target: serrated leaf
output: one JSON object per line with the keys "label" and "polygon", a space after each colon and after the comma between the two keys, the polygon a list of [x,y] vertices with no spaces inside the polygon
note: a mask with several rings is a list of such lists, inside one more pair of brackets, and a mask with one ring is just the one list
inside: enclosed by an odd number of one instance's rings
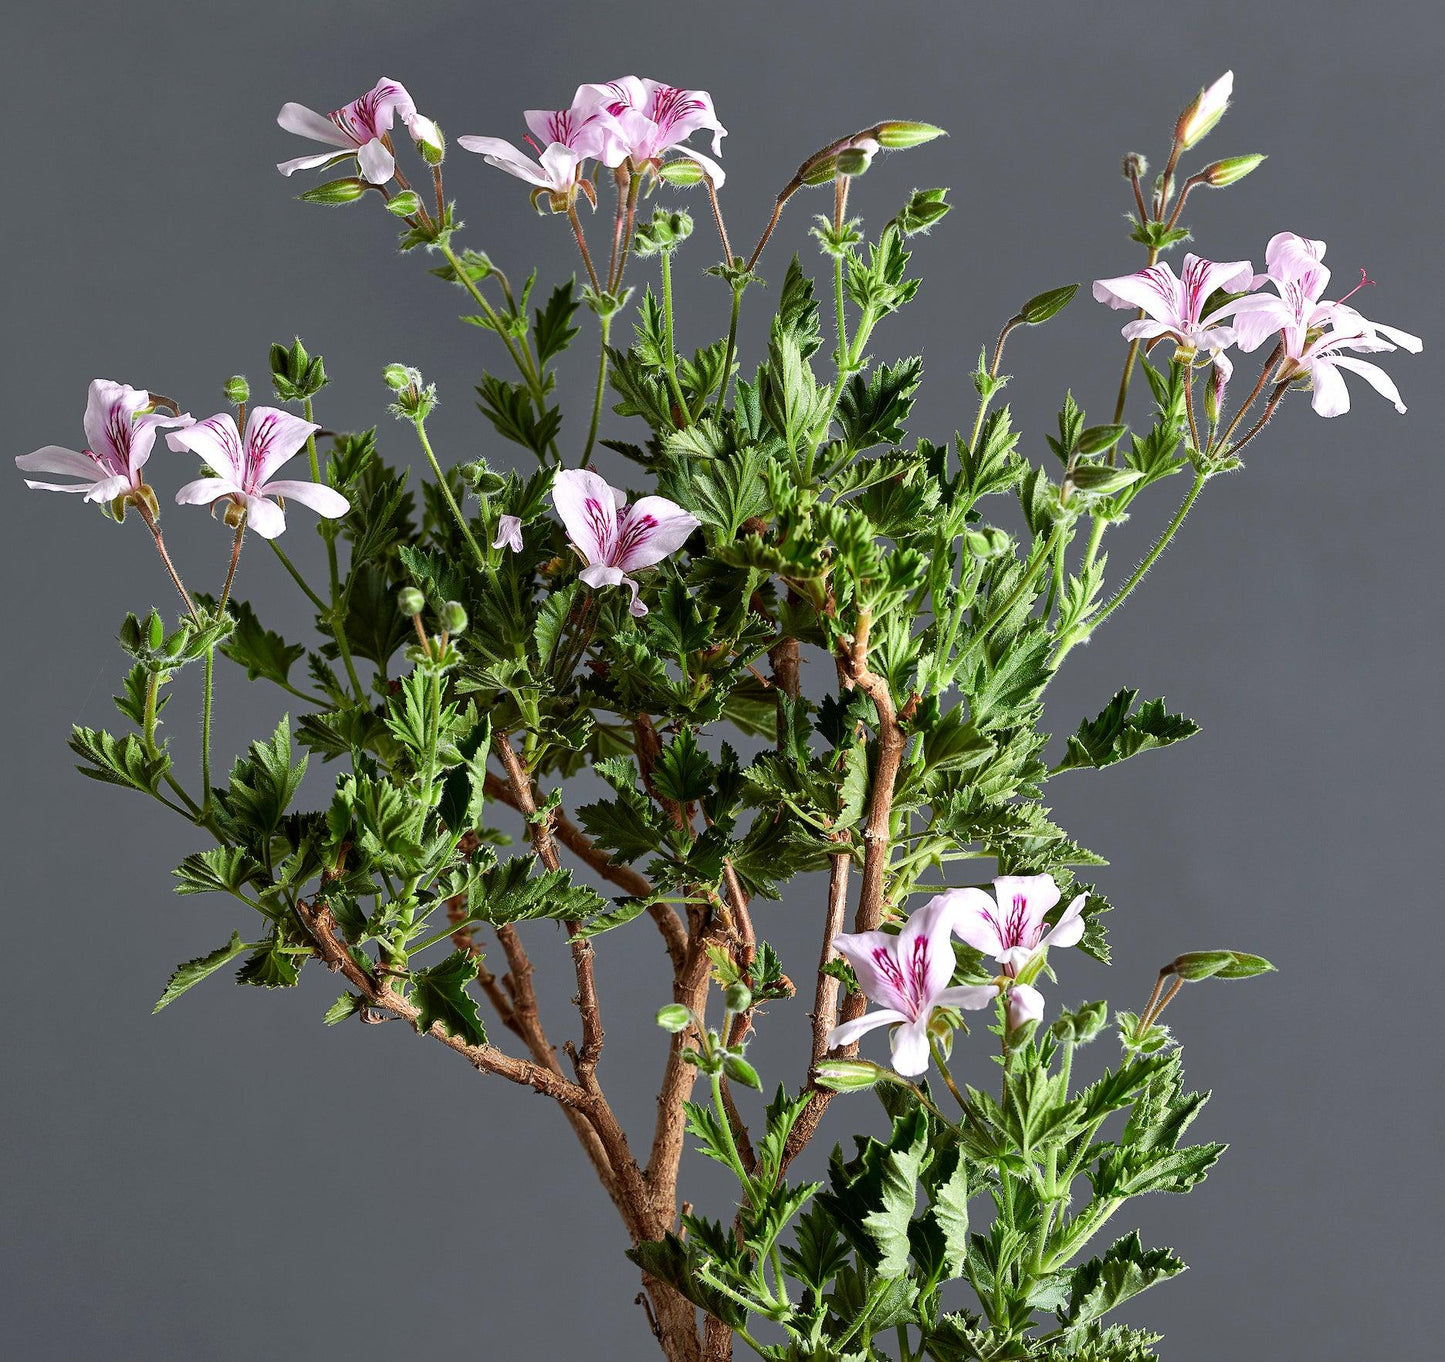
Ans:
{"label": "serrated leaf", "polygon": [[1198,725],[1181,715],[1168,715],[1162,699],[1151,700],[1130,715],[1138,694],[1137,690],[1125,689],[1117,692],[1106,708],[1093,720],[1084,721],[1074,735],[1069,738],[1065,758],[1054,769],[1054,773],[1085,767],[1103,768],[1144,751],[1162,747],[1187,739],[1199,731]]}
{"label": "serrated leaf", "polygon": [[415,1026],[424,1034],[436,1023],[451,1036],[475,1045],[485,1045],[487,1037],[476,1000],[465,989],[477,975],[476,958],[468,951],[457,950],[437,964],[412,975],[413,990],[411,999],[420,1011]]}
{"label": "serrated leaf", "polygon": [[233,932],[228,943],[205,955],[183,963],[174,971],[163,993],[153,1008],[153,1014],[162,1010],[182,994],[199,982],[223,967],[249,948],[249,944],[243,942],[238,932]]}

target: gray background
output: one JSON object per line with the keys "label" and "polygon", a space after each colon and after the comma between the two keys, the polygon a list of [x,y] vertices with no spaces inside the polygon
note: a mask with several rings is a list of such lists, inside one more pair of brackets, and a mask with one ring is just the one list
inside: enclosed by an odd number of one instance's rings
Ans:
{"label": "gray background", "polygon": [[[1368,264],[1367,313],[1426,334],[1434,349],[1385,360],[1415,410],[1404,419],[1352,379],[1356,411],[1326,423],[1293,398],[1243,475],[1218,481],[1143,593],[1052,689],[1050,722],[1065,731],[1127,683],[1198,718],[1206,733],[1177,751],[1050,787],[1062,822],[1111,857],[1115,968],[1067,959],[1052,1005],[1104,994],[1129,1004],[1178,950],[1227,944],[1264,952],[1282,967],[1268,982],[1191,990],[1175,1010],[1194,1080],[1218,1091],[1198,1130],[1238,1143],[1198,1195],[1144,1205],[1146,1237],[1174,1245],[1195,1267],[1127,1315],[1165,1328],[1172,1361],[1433,1356],[1423,1304],[1438,1282],[1440,1076],[1431,1038],[1441,756],[1437,522],[1445,491],[1439,456],[1439,20],[1433,5],[966,4],[167,4],[144,0],[102,20],[94,5],[28,4],[8,12],[0,95],[6,120],[2,400],[6,455],[79,439],[86,381],[102,374],[176,395],[198,416],[219,407],[218,383],[236,369],[264,381],[266,343],[300,331],[336,377],[319,410],[334,425],[381,424],[392,456],[418,462],[383,410],[382,363],[413,361],[442,386],[434,433],[448,461],[496,450],[469,387],[497,354],[418,259],[395,257],[391,223],[371,204],[346,214],[302,206],[271,164],[304,148],[272,123],[284,99],[332,108],[390,74],[451,132],[521,133],[520,109],[566,102],[575,83],[633,71],[711,90],[728,127],[726,206],[737,241],[753,237],[773,192],[811,148],[882,116],[926,117],[952,129],[951,140],[876,165],[854,202],[877,225],[915,184],[952,184],[958,209],[917,252],[928,286],[905,320],[879,330],[877,358],[922,344],[932,378],[913,429],[939,436],[972,419],[967,367],[1002,318],[1039,288],[1135,269],[1117,157],[1136,146],[1158,161],[1180,103],[1229,65],[1237,71],[1237,103],[1208,152],[1270,151],[1265,168],[1229,194],[1199,194],[1190,215],[1203,254],[1257,259],[1277,229],[1326,238],[1338,280]],[[16,1359],[338,1359],[352,1355],[650,1357],[619,1228],[554,1110],[393,1027],[319,1026],[337,985],[317,968],[292,992],[269,995],[213,981],[155,1020],[149,1010],[171,966],[247,928],[226,903],[172,896],[167,869],[201,841],[140,799],[81,780],[62,746],[70,722],[105,723],[123,668],[110,639],[125,609],[172,603],[140,526],[113,527],[74,500],[25,492],[13,475],[0,505],[6,637],[5,922],[3,1353]],[[1056,324],[1014,342],[1012,399],[1036,457],[1065,385],[1105,420],[1119,366],[1118,317],[1081,298]],[[646,1019],[666,995],[659,951],[645,927],[598,950],[609,1041],[602,1072],[634,1132],[647,1130],[662,1040]],[[458,152],[447,165],[474,243],[518,270],[535,254],[551,276],[574,268],[563,223],[532,218],[521,186]],[[683,340],[707,340],[725,323],[725,291],[698,273],[713,249],[702,220],[683,286]],[[799,975],[813,956],[820,895],[810,884],[759,919]],[[275,720],[277,697],[223,674],[217,735],[221,755]],[[167,511],[177,557],[208,590],[224,565],[224,532],[197,512]],[[239,588],[294,637],[306,619],[268,554],[250,551]],[[807,1033],[802,1001],[768,1019],[757,1055],[767,1076],[797,1073]],[[1111,544],[1117,575],[1171,511],[1177,485],[1150,495]],[[561,951],[544,927],[533,933],[554,1015],[567,1016]],[[776,280],[821,199],[792,211],[765,268]],[[168,717],[181,762],[195,760],[190,675]],[[722,1184],[691,1154],[685,1169],[700,1205],[720,1212]],[[590,337],[565,377],[583,395],[592,363]],[[162,450],[152,466],[162,489],[186,473]],[[862,1099],[835,1109],[830,1135],[867,1114]],[[314,567],[319,547],[304,527],[290,548]],[[768,296],[753,295],[748,342],[757,342]]]}

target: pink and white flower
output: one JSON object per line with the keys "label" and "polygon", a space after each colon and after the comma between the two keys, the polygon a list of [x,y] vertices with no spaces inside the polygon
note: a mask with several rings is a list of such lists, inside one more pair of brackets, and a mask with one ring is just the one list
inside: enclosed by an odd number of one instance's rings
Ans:
{"label": "pink and white flower", "polygon": [[370,92],[325,116],[299,103],[289,102],[282,107],[276,120],[283,129],[326,145],[333,150],[278,163],[277,169],[286,177],[298,170],[327,166],[355,156],[361,176],[373,184],[386,184],[395,172],[395,159],[385,141],[396,117],[401,119],[417,141],[425,141],[434,134],[435,125],[418,113],[410,95],[400,83],[383,77]]}
{"label": "pink and white flower", "polygon": [[942,1006],[976,1011],[989,1005],[1000,994],[996,984],[949,986],[956,962],[950,938],[955,928],[955,909],[949,894],[934,897],[911,915],[897,936],[879,931],[836,934],[832,943],[852,966],[863,991],[878,1007],[862,1017],[835,1027],[826,1040],[830,1049],[852,1044],[866,1033],[883,1026],[895,1026],[891,1039],[893,1065],[899,1074],[916,1077],[928,1068],[930,1049],[928,1027],[935,1008]]}
{"label": "pink and white flower", "polygon": [[521,552],[523,548],[522,522],[519,517],[504,514],[499,517],[497,532],[492,544],[493,549],[507,547],[516,552]]}
{"label": "pink and white flower", "polygon": [[14,459],[21,471],[71,476],[79,481],[58,483],[25,479],[28,488],[84,494],[87,502],[107,502],[143,488],[142,469],[150,457],[157,430],[167,426],[185,426],[192,418],[153,411],[150,393],[108,380],[98,379],[91,382],[83,425],[88,446],[79,452],[51,444]]}
{"label": "pink and white flower", "polygon": [[625,143],[615,121],[596,106],[596,101],[574,102],[572,109],[555,111],[535,110],[523,114],[529,130],[526,140],[539,154],[535,161],[510,142],[496,137],[465,135],[457,138],[460,147],[482,155],[487,162],[551,195],[554,206],[567,207],[579,187],[591,197],[591,185],[581,175],[583,163],[592,158],[609,165],[619,164],[626,155]]}
{"label": "pink and white flower", "polygon": [[1141,309],[1147,316],[1125,324],[1121,333],[1126,339],[1145,341],[1170,335],[1183,350],[1207,353],[1227,379],[1233,368],[1223,351],[1236,341],[1234,328],[1219,324],[1237,310],[1241,299],[1228,302],[1206,316],[1203,311],[1215,291],[1242,292],[1253,287],[1255,277],[1249,261],[1212,262],[1191,254],[1184,256],[1180,277],[1163,261],[1131,275],[1095,281],[1092,292],[1096,300],[1115,308]]}
{"label": "pink and white flower", "polygon": [[275,499],[292,498],[331,520],[347,514],[350,502],[331,487],[307,480],[273,480],[272,475],[301,449],[319,426],[276,408],[259,406],[250,411],[243,440],[230,413],[219,413],[166,436],[172,450],[188,450],[201,458],[213,474],[182,486],[175,496],[179,504],[212,504],[225,497],[245,508],[248,526],[265,539],[274,539],[285,530],[285,513]]}
{"label": "pink and white flower", "polygon": [[586,564],[579,578],[594,589],[623,583],[631,589],[630,612],[638,618],[648,613],[646,605],[638,598],[638,584],[630,573],[655,564],[679,549],[701,522],[665,497],[647,496],[628,506],[624,494],[591,470],[560,470],[553,479],[552,500],[574,547]]}
{"label": "pink and white flower", "polygon": [[1046,924],[1046,914],[1056,906],[1062,896],[1051,875],[1005,876],[994,879],[992,896],[980,888],[955,889],[942,896],[953,908],[953,931],[970,946],[1000,962],[1003,974],[1014,979],[1047,948],[1075,946],[1082,938],[1086,926],[1081,912],[1088,896],[1082,893],[1074,898],[1051,929]]}
{"label": "pink and white flower", "polygon": [[1238,301],[1234,327],[1239,346],[1250,352],[1278,335],[1284,350],[1282,377],[1307,378],[1312,390],[1312,407],[1320,416],[1333,417],[1349,410],[1351,400],[1340,369],[1356,372],[1402,413],[1407,410],[1393,381],[1378,365],[1352,357],[1344,351],[1370,353],[1404,349],[1418,354],[1423,344],[1419,337],[1394,327],[1369,320],[1344,301],[1329,301],[1322,297],[1332,275],[1323,262],[1326,243],[1281,232],[1270,240],[1266,254],[1266,279],[1275,286],[1276,294],[1261,293]]}
{"label": "pink and white flower", "polygon": [[722,186],[726,175],[716,161],[684,144],[687,138],[700,129],[712,132],[712,157],[720,156],[720,142],[726,131],[717,118],[712,98],[707,91],[679,89],[653,80],[627,76],[608,83],[580,85],[574,100],[574,108],[591,107],[607,114],[620,134],[620,152],[608,149],[613,158],[599,157],[606,165],[615,166],[629,160],[634,170],[657,164],[666,153],[675,152],[699,163],[717,188]]}

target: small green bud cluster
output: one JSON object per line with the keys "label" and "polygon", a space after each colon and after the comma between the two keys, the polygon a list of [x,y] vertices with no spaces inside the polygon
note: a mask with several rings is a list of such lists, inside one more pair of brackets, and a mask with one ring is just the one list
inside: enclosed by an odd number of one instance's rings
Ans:
{"label": "small green bud cluster", "polygon": [[419,370],[414,367],[392,362],[383,368],[383,378],[388,387],[398,394],[397,399],[392,405],[391,410],[398,418],[418,422],[426,419],[437,403],[436,389],[434,384],[425,384]]}
{"label": "small green bud cluster", "polygon": [[271,344],[269,356],[273,387],[279,400],[286,402],[300,402],[320,391],[328,381],[322,357],[310,355],[298,337],[289,348],[277,343]]}
{"label": "small green bud cluster", "polygon": [[691,235],[694,219],[685,211],[671,211],[659,209],[650,222],[637,227],[634,242],[634,249],[639,257],[646,257],[674,250]]}
{"label": "small green bud cluster", "polygon": [[223,386],[223,393],[225,400],[233,405],[239,405],[250,400],[250,388],[248,380],[242,375],[236,375],[227,379]]}

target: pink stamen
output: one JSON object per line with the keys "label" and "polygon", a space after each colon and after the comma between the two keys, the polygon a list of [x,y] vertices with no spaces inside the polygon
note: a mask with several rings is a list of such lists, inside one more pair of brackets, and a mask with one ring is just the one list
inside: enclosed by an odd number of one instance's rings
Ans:
{"label": "pink stamen", "polygon": [[1356,293],[1365,287],[1375,285],[1377,281],[1369,279],[1365,268],[1360,268],[1360,282],[1348,293],[1338,300],[1341,303],[1345,302]]}

